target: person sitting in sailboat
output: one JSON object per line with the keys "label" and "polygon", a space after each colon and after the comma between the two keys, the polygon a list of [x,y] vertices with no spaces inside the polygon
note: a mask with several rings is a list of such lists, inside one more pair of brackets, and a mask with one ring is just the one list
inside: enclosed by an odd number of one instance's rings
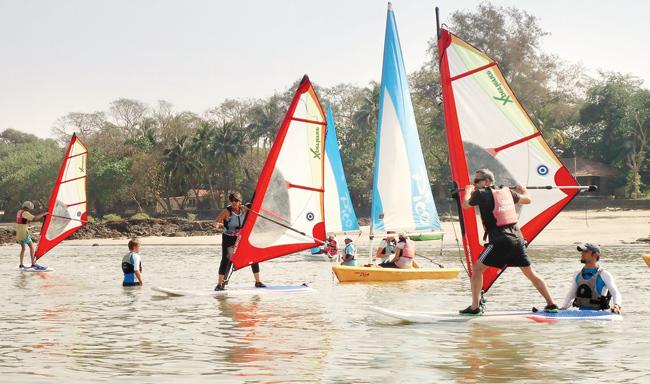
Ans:
{"label": "person sitting in sailboat", "polygon": [[356,266],[357,264],[355,259],[356,253],[356,249],[353,243],[352,238],[346,237],[344,241],[345,243],[344,251],[344,255],[343,259],[341,263],[342,265],[351,266]]}
{"label": "person sitting in sailboat", "polygon": [[[232,265],[230,260],[237,238],[246,218],[246,212],[250,205],[243,205],[240,192],[231,192],[229,196],[230,205],[223,209],[215,220],[215,226],[219,229],[223,229],[222,236],[222,256],[219,267],[218,283],[214,291],[221,291],[225,289],[225,277],[230,271]],[[258,262],[251,265],[255,281],[255,287],[260,288],[267,286],[261,282],[259,274],[260,271]]]}
{"label": "person sitting in sailboat", "polygon": [[395,255],[392,260],[379,264],[380,267],[387,268],[398,268],[402,269],[419,268],[414,259],[416,252],[415,242],[408,237],[405,233],[400,233],[398,237],[398,241],[395,247]]}
{"label": "person sitting in sailboat", "polygon": [[331,259],[336,258],[338,254],[338,250],[337,243],[334,236],[330,234],[328,237],[324,246],[317,246],[310,249],[310,252],[313,256],[321,254],[325,254]]}
{"label": "person sitting in sailboat", "polygon": [[474,183],[466,186],[462,206],[464,210],[478,206],[482,222],[489,241],[473,267],[471,278],[472,304],[458,313],[466,315],[479,315],[483,312],[480,303],[480,296],[483,283],[483,274],[489,267],[502,268],[506,266],[520,268],[522,272],[545,299],[547,303],[544,310],[548,312],[557,312],[558,308],[554,303],[544,280],[534,270],[526,252],[525,241],[521,232],[517,226],[518,216],[515,204],[531,204],[531,199],[525,187],[518,184],[513,192],[509,187],[499,188],[494,186],[495,176],[489,169],[478,169],[474,175]]}
{"label": "person sitting in sailboat", "polygon": [[26,201],[22,204],[22,208],[17,212],[15,228],[16,234],[16,242],[21,245],[19,268],[25,268],[23,263],[26,247],[29,247],[31,260],[31,268],[44,268],[37,264],[35,259],[33,242],[32,241],[29,230],[29,226],[30,222],[39,220],[48,215],[48,211],[34,216],[30,211],[34,210],[34,204],[30,201]]}
{"label": "person sitting in sailboat", "polygon": [[388,231],[386,236],[380,243],[376,252],[375,259],[380,259],[380,263],[384,263],[390,260],[391,255],[395,253],[396,245],[397,243],[395,239],[395,231]]}
{"label": "person sitting in sailboat", "polygon": [[[580,262],[585,265],[581,270],[577,272],[571,282],[571,285],[561,309],[566,309],[572,306],[580,309],[597,310],[609,310],[620,315],[622,298],[614,279],[611,273],[600,267],[599,262],[601,254],[601,250],[598,245],[590,243],[585,243],[578,246],[577,249],[581,255]],[[610,307],[610,300],[613,305]]]}

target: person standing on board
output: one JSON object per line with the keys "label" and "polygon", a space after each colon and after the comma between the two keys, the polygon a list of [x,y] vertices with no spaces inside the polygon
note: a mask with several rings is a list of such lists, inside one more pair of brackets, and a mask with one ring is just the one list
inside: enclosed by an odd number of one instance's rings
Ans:
{"label": "person standing on board", "polygon": [[353,241],[350,237],[346,237],[344,241],[345,243],[343,260],[341,264],[347,266],[356,266],[357,264],[355,259],[356,251]]}
{"label": "person standing on board", "polygon": [[376,252],[375,259],[380,259],[380,263],[384,263],[390,260],[391,255],[395,253],[396,243],[394,234],[396,233],[392,231],[388,231],[386,236],[380,243]]}
{"label": "person standing on board", "polygon": [[[222,236],[222,256],[219,268],[219,272],[218,283],[214,290],[220,291],[225,289],[225,275],[229,272],[231,265],[230,259],[239,233],[243,225],[246,218],[246,211],[248,207],[242,204],[242,198],[240,192],[232,192],[229,196],[230,205],[223,209],[216,219],[215,222],[217,229],[223,229]],[[258,262],[251,265],[255,280],[255,287],[260,288],[267,286],[261,282],[259,274],[260,271]]]}
{"label": "person standing on board", "polygon": [[28,246],[30,251],[31,263],[31,268],[45,268],[37,265],[34,255],[34,246],[29,231],[29,226],[30,222],[39,220],[46,216],[49,213],[46,212],[36,215],[31,214],[30,211],[34,210],[34,204],[30,201],[26,201],[22,204],[22,208],[17,213],[15,227],[17,243],[21,245],[19,268],[25,268],[23,263],[26,246]]}
{"label": "person standing on board", "polygon": [[141,286],[144,284],[142,276],[142,265],[141,256],[139,255],[140,249],[140,241],[137,239],[131,239],[128,243],[129,252],[122,258],[122,270],[124,274],[123,283],[123,287]]}
{"label": "person standing on board", "polygon": [[[599,262],[601,251],[600,246],[590,243],[585,243],[578,246],[577,250],[581,253],[581,257],[580,261],[584,266],[581,271],[577,272],[572,280],[570,288],[561,309],[566,309],[572,306],[577,307],[582,310],[610,310],[616,314],[621,314],[621,307],[622,297],[616,285],[614,278],[610,273],[599,266]],[[610,300],[613,304],[610,309]]]}
{"label": "person standing on board", "polygon": [[480,304],[480,297],[483,284],[483,274],[488,267],[503,268],[507,266],[520,268],[522,272],[545,299],[547,303],[544,310],[548,312],[557,312],[558,308],[553,302],[545,282],[533,269],[526,251],[524,238],[516,224],[518,219],[515,204],[531,204],[531,199],[525,187],[517,185],[514,192],[508,188],[497,188],[493,185],[494,181],[494,175],[489,169],[480,169],[475,172],[473,184],[466,186],[462,205],[464,209],[478,205],[482,222],[489,240],[473,267],[471,279],[472,299],[472,304],[458,313],[466,315],[480,315],[482,311]]}

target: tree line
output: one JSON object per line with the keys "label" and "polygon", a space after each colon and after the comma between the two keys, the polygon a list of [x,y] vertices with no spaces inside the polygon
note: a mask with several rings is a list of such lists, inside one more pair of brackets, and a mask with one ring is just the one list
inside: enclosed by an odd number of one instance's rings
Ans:
{"label": "tree line", "polygon": [[[173,209],[167,197],[184,195],[181,204],[207,190],[207,210],[223,206],[228,191],[238,189],[246,196],[251,196],[259,173],[298,83],[298,79],[284,91],[263,99],[228,99],[201,114],[177,110],[167,101],[151,105],[136,100],[122,98],[110,103],[106,110],[89,113],[70,113],[58,119],[52,129],[53,139],[43,139],[10,128],[0,133],[0,210],[14,211],[22,200],[30,199],[46,205],[66,145],[73,131],[89,146],[89,204],[94,213],[123,212],[127,206],[142,212],[152,212],[157,205],[170,214]],[[559,157],[581,157],[602,162],[621,170],[618,185],[625,186],[627,196],[637,198],[647,196],[650,183],[650,168],[647,156],[650,119],[650,92],[638,78],[628,74],[601,72],[595,77],[588,76],[584,68],[542,51],[541,40],[546,34],[535,17],[517,8],[482,3],[475,9],[454,12],[448,24],[451,31],[494,58],[523,105]],[[361,217],[369,211],[380,84],[372,82],[366,86],[347,84],[316,88],[324,107],[332,105],[342,157],[351,195]],[[436,40],[432,37],[429,49],[430,60],[409,77],[416,119],[431,183],[440,186],[439,196],[444,194],[450,178],[440,91]]]}

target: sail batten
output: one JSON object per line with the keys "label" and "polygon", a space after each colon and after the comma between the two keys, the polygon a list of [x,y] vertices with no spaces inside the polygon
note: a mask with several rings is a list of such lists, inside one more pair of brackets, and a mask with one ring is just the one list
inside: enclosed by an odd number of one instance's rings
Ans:
{"label": "sail batten", "polygon": [[371,236],[378,233],[384,233],[388,230],[412,233],[441,231],[440,222],[434,201],[424,160],[408,85],[408,78],[404,64],[394,13],[389,5],[387,17],[377,131],[371,217]]}
{"label": "sail batten", "polygon": [[311,248],[322,243],[325,239],[324,210],[324,151],[326,119],[317,96],[307,76],[305,76],[299,86],[279,130],[260,175],[252,204],[240,233],[231,259],[236,269],[255,263]]}
{"label": "sail batten", "polygon": [[48,204],[48,214],[41,229],[41,238],[35,253],[37,259],[43,256],[55,246],[81,228],[87,220],[87,203],[86,188],[87,171],[86,167],[88,150],[85,145],[73,134],[64,158]]}
{"label": "sail batten", "polygon": [[[468,264],[473,265],[483,249],[482,241],[483,231],[481,220],[477,209],[461,209],[460,202],[464,197],[464,187],[470,184],[470,173],[481,168],[488,168],[496,174],[496,184],[534,186],[545,186],[528,189],[533,203],[520,207],[518,224],[526,240],[530,243],[541,231],[580,190],[577,182],[556,156],[515,96],[495,61],[480,51],[443,28],[440,34],[438,43],[445,122],[453,182],[458,191],[455,195],[458,202],[464,248]],[[483,291],[487,291],[503,271],[490,268],[484,275]]]}

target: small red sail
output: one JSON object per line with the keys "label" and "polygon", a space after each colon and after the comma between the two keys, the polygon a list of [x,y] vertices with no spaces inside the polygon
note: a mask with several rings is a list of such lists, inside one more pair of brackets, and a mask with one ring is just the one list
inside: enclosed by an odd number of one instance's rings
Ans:
{"label": "small red sail", "polygon": [[48,207],[48,212],[41,230],[41,237],[35,255],[37,259],[43,256],[59,243],[67,238],[83,226],[87,220],[87,198],[86,194],[87,162],[88,151],[85,145],[73,134],[61,166],[56,183],[51,194]]}
{"label": "small red sail", "polygon": [[[494,60],[477,49],[446,30],[441,28],[438,42],[440,71],[446,131],[453,182],[462,191],[457,194],[465,254],[469,267],[473,266],[483,249],[483,229],[477,208],[461,209],[460,204],[464,194],[464,187],[471,183],[470,175],[477,169],[487,168],[495,172],[496,184],[503,185],[544,186],[550,189],[528,189],[533,203],[520,207],[518,224],[526,240],[530,243],[543,229],[579,191],[577,182],[555,155],[513,93]],[[489,268],[484,275],[483,291],[487,292],[496,279],[505,269]]]}
{"label": "small red sail", "polygon": [[270,151],[257,184],[253,202],[237,241],[231,260],[236,270],[248,265],[311,248],[322,243],[325,239],[324,210],[324,148],[327,122],[319,100],[306,74],[298,88]]}

